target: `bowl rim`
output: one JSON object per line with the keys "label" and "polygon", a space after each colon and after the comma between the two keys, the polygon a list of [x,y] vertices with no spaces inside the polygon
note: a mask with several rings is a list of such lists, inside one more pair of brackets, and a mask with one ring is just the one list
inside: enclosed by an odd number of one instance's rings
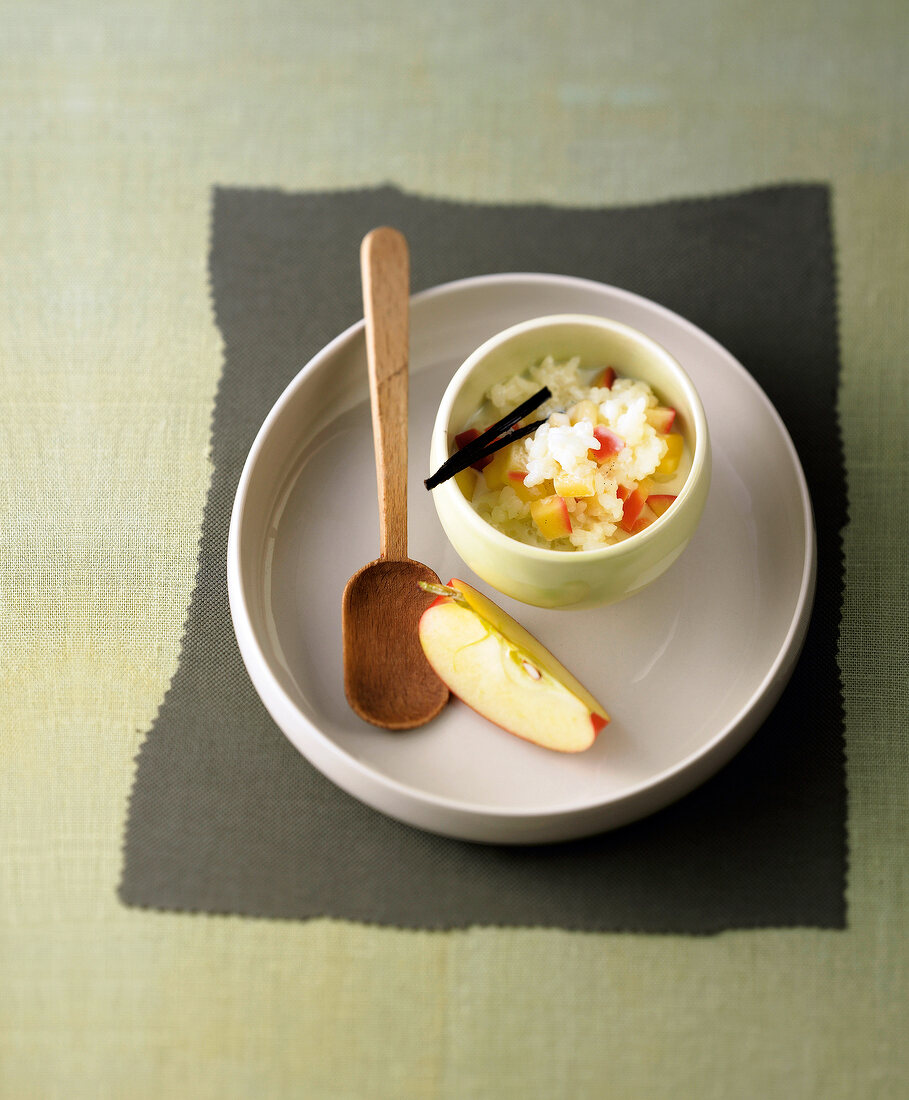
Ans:
{"label": "bowl rim", "polygon": [[452,377],[444,392],[433,428],[431,451],[438,445],[448,450],[453,432],[451,417],[455,401],[466,382],[484,359],[505,345],[529,332],[561,325],[571,324],[625,335],[655,352],[676,377],[684,390],[692,412],[694,441],[691,467],[674,505],[646,528],[632,537],[604,547],[568,551],[523,543],[500,531],[480,516],[463,495],[452,477],[431,490],[437,506],[453,509],[456,520],[470,525],[496,549],[534,561],[564,568],[572,562],[581,563],[616,560],[641,551],[656,538],[665,537],[666,528],[678,521],[682,510],[704,474],[709,472],[709,435],[706,417],[700,397],[690,377],[676,358],[660,343],[634,327],[604,316],[576,313],[540,315],[517,323],[488,338],[467,357]]}

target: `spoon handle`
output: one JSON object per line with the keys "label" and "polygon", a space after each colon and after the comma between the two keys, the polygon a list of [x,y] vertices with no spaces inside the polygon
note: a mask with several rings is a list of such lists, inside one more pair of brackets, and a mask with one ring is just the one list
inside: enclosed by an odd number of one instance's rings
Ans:
{"label": "spoon handle", "polygon": [[371,231],[363,240],[360,253],[373,431],[377,476],[380,530],[380,557],[390,561],[407,560],[407,471],[409,256],[406,240],[401,233],[389,227],[381,227]]}

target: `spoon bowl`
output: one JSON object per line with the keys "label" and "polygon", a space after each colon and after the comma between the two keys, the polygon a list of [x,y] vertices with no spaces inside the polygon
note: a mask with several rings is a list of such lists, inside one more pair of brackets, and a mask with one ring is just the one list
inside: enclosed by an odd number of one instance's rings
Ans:
{"label": "spoon bowl", "polygon": [[[420,589],[419,582],[439,583],[439,577],[427,566],[414,560],[388,561],[381,558],[365,566],[350,578],[345,590],[343,603],[345,690],[352,709],[365,720],[389,729],[406,729],[421,725],[439,713],[448,698],[448,691],[428,665],[419,641],[418,630],[419,619],[433,598]],[[430,675],[424,674],[424,663]]]}

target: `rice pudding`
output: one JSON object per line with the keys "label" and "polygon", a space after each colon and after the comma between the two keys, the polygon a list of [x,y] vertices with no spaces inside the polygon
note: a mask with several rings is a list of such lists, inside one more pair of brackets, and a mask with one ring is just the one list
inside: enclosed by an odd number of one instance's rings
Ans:
{"label": "rice pudding", "polygon": [[552,395],[530,419],[546,420],[532,435],[511,443],[457,476],[459,486],[479,515],[494,527],[522,543],[563,551],[593,550],[616,544],[645,529],[670,507],[685,481],[692,459],[675,422],[675,410],[662,404],[648,383],[624,376],[614,367],[582,368],[580,357],[558,362],[549,357],[488,390],[484,404],[456,439],[459,447],[546,385]]}

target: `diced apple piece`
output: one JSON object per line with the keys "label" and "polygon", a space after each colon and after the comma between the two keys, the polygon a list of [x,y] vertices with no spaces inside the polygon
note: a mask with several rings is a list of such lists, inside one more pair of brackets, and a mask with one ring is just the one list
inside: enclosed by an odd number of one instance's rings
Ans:
{"label": "diced apple piece", "polygon": [[579,752],[589,748],[610,719],[605,709],[535,637],[489,599],[462,581],[453,578],[448,585],[449,595],[440,595],[422,615],[419,626],[420,641],[430,665],[456,696],[484,717],[513,734],[545,748],[562,752]]}
{"label": "diced apple piece", "polygon": [[531,503],[530,507],[532,519],[540,532],[549,541],[568,536],[572,530],[569,513],[565,500],[560,495],[553,495]]}
{"label": "diced apple piece", "polygon": [[473,467],[469,467],[454,474],[454,480],[467,500],[472,500],[478,479],[478,473]]}
{"label": "diced apple piece", "polygon": [[523,483],[527,472],[523,470],[510,470],[507,475],[507,484],[511,486],[522,501],[529,502],[540,499],[552,493],[552,483],[548,481],[532,487],[528,487]]}
{"label": "diced apple piece", "polygon": [[657,516],[663,515],[670,506],[676,499],[676,495],[666,494],[651,494],[647,498],[647,504]]}
{"label": "diced apple piece", "polygon": [[572,425],[576,424],[583,420],[586,420],[596,426],[599,414],[598,406],[591,400],[587,399],[579,402],[569,409],[569,418]]}
{"label": "diced apple piece", "polygon": [[654,473],[656,477],[671,476],[677,470],[684,448],[684,439],[679,433],[670,433],[666,438],[667,450],[659,465]]}
{"label": "diced apple piece", "polygon": [[523,457],[523,450],[520,441],[506,445],[494,454],[490,463],[484,470],[484,476],[489,489],[501,488],[510,483],[509,476],[512,472],[520,472],[522,476],[526,474],[526,469]]}
{"label": "diced apple piece", "polygon": [[614,368],[610,366],[605,368],[601,373],[596,376],[593,382],[594,387],[611,389],[616,377],[616,372]]}
{"label": "diced apple piece", "polygon": [[[626,495],[619,498],[623,500],[623,517],[619,524],[624,531],[631,533],[646,501],[646,495],[637,487],[634,491],[625,490]],[[620,485],[620,489],[625,487]]]}
{"label": "diced apple piece", "polygon": [[555,477],[553,483],[556,494],[563,498],[571,498],[580,499],[595,495],[595,485],[592,477],[585,480],[574,475],[564,474]]}
{"label": "diced apple piece", "polygon": [[624,440],[614,432],[602,425],[596,425],[593,430],[594,437],[598,440],[598,448],[588,448],[588,455],[600,465],[613,455],[618,454],[625,446]]}
{"label": "diced apple piece", "polygon": [[656,406],[647,410],[645,416],[648,423],[661,433],[668,433],[671,429],[675,419],[676,411],[673,407]]}
{"label": "diced apple piece", "polygon": [[[462,449],[469,443],[478,438],[481,433],[475,428],[469,428],[455,436],[455,443],[458,450]],[[479,471],[484,469],[492,460],[492,456],[486,456],[471,464],[471,468]]]}

